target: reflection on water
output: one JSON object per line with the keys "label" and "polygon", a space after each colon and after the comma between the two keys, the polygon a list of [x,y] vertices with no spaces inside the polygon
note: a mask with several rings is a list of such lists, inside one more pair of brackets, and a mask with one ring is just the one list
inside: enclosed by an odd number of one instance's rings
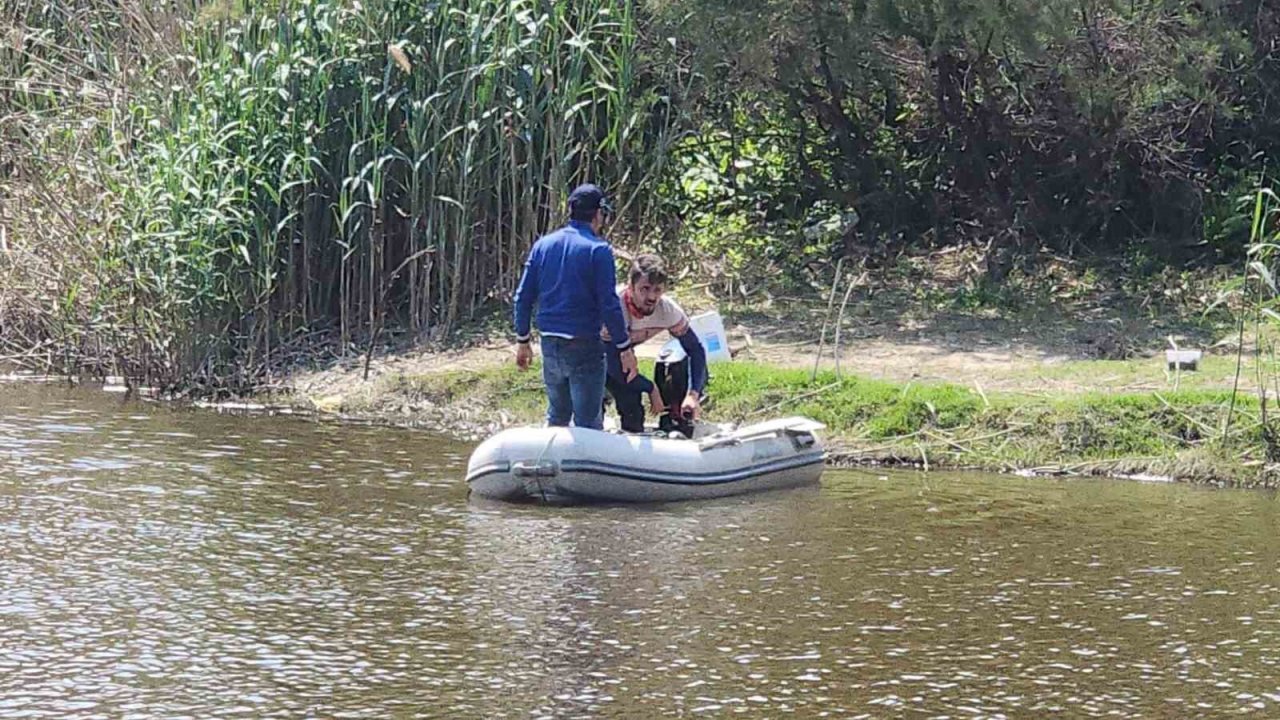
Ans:
{"label": "reflection on water", "polygon": [[821,488],[665,507],[549,508],[469,502],[460,480],[468,447],[405,431],[343,427],[269,418],[237,418],[151,407],[45,387],[3,386],[0,400],[0,717],[457,717],[862,716],[1155,716],[1280,715],[1280,647],[1275,537],[1278,516],[1273,495],[1130,483],[858,472],[826,474]]}

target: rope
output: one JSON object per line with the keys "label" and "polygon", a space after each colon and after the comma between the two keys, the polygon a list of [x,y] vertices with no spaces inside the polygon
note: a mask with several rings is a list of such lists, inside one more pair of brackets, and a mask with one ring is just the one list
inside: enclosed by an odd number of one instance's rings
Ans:
{"label": "rope", "polygon": [[542,483],[540,470],[544,458],[554,442],[559,432],[558,430],[553,430],[551,437],[535,462],[535,479],[538,489],[544,503],[550,502],[549,501]]}

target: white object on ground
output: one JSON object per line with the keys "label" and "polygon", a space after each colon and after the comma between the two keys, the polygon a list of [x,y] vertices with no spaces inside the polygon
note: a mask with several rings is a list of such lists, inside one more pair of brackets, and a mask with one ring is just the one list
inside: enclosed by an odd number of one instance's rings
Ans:
{"label": "white object on ground", "polygon": [[1202,351],[1198,350],[1166,350],[1166,356],[1167,368],[1170,370],[1188,370],[1195,371],[1202,356]]}

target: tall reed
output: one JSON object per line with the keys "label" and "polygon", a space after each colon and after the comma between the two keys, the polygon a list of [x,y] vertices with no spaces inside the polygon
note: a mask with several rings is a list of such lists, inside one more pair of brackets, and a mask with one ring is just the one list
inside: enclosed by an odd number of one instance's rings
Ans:
{"label": "tall reed", "polygon": [[273,343],[335,322],[343,344],[368,337],[387,315],[422,337],[447,331],[511,290],[530,242],[560,220],[567,187],[588,179],[610,186],[626,205],[649,190],[672,122],[652,116],[659,105],[636,81],[636,20],[630,1],[545,2],[530,0],[475,0],[428,4],[398,0],[353,4],[328,0],[302,0],[277,11],[255,11],[238,21],[214,20],[194,33],[193,87],[175,92],[146,142],[138,186],[128,200],[130,240],[120,246],[121,262],[137,269],[131,292],[160,313],[156,325],[197,330],[179,337],[171,362],[218,372],[268,363]]}
{"label": "tall reed", "polygon": [[107,266],[98,266],[107,238],[116,232],[120,215],[118,188],[125,173],[118,160],[121,149],[112,146],[118,130],[131,124],[128,107],[138,86],[167,86],[182,79],[172,59],[179,50],[183,24],[194,9],[189,2],[79,0],[73,3],[48,0],[0,0],[0,362],[59,367],[96,366],[109,372],[122,345],[99,290],[118,280]]}
{"label": "tall reed", "polygon": [[363,347],[383,324],[397,325],[424,339],[448,332],[510,295],[531,241],[562,220],[565,195],[573,184],[591,179],[614,191],[626,212],[620,222],[636,228],[679,122],[668,91],[644,73],[634,0],[458,0],[446,3],[403,0],[286,0],[274,3],[207,3],[192,13],[163,83],[146,83],[102,114],[110,119],[95,146],[113,170],[109,193],[117,215],[103,237],[93,302],[123,372],[164,384],[193,379],[203,384],[239,386],[258,381],[290,345],[329,332],[346,347]]}
{"label": "tall reed", "polygon": [[[1277,356],[1277,337],[1280,332],[1280,282],[1276,279],[1280,271],[1280,196],[1270,189],[1264,188],[1257,191],[1250,200],[1250,235],[1238,323],[1236,376],[1230,405],[1223,423],[1223,436],[1227,434],[1235,417],[1242,372],[1249,370],[1253,375],[1253,385],[1259,401],[1260,415],[1253,424],[1260,428],[1269,462],[1280,462],[1280,418],[1271,417],[1271,406],[1280,396],[1280,361]],[[1246,352],[1249,354],[1250,366],[1245,365]],[[1246,339],[1247,331],[1253,335]]]}

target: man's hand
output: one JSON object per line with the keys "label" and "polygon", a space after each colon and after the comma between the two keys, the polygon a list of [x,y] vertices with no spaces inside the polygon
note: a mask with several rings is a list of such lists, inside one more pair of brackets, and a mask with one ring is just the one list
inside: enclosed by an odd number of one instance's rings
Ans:
{"label": "man's hand", "polygon": [[649,393],[651,412],[653,416],[658,417],[665,413],[665,408],[659,388],[655,385]]}
{"label": "man's hand", "polygon": [[638,373],[637,360],[633,349],[630,348],[620,353],[620,364],[626,380],[628,383],[635,378]]}
{"label": "man's hand", "polygon": [[533,352],[529,343],[518,343],[516,353],[516,364],[520,370],[527,370],[531,365],[533,358]]}
{"label": "man's hand", "polygon": [[691,421],[698,419],[700,412],[700,399],[698,393],[694,391],[689,391],[686,396],[681,406],[681,416]]}

